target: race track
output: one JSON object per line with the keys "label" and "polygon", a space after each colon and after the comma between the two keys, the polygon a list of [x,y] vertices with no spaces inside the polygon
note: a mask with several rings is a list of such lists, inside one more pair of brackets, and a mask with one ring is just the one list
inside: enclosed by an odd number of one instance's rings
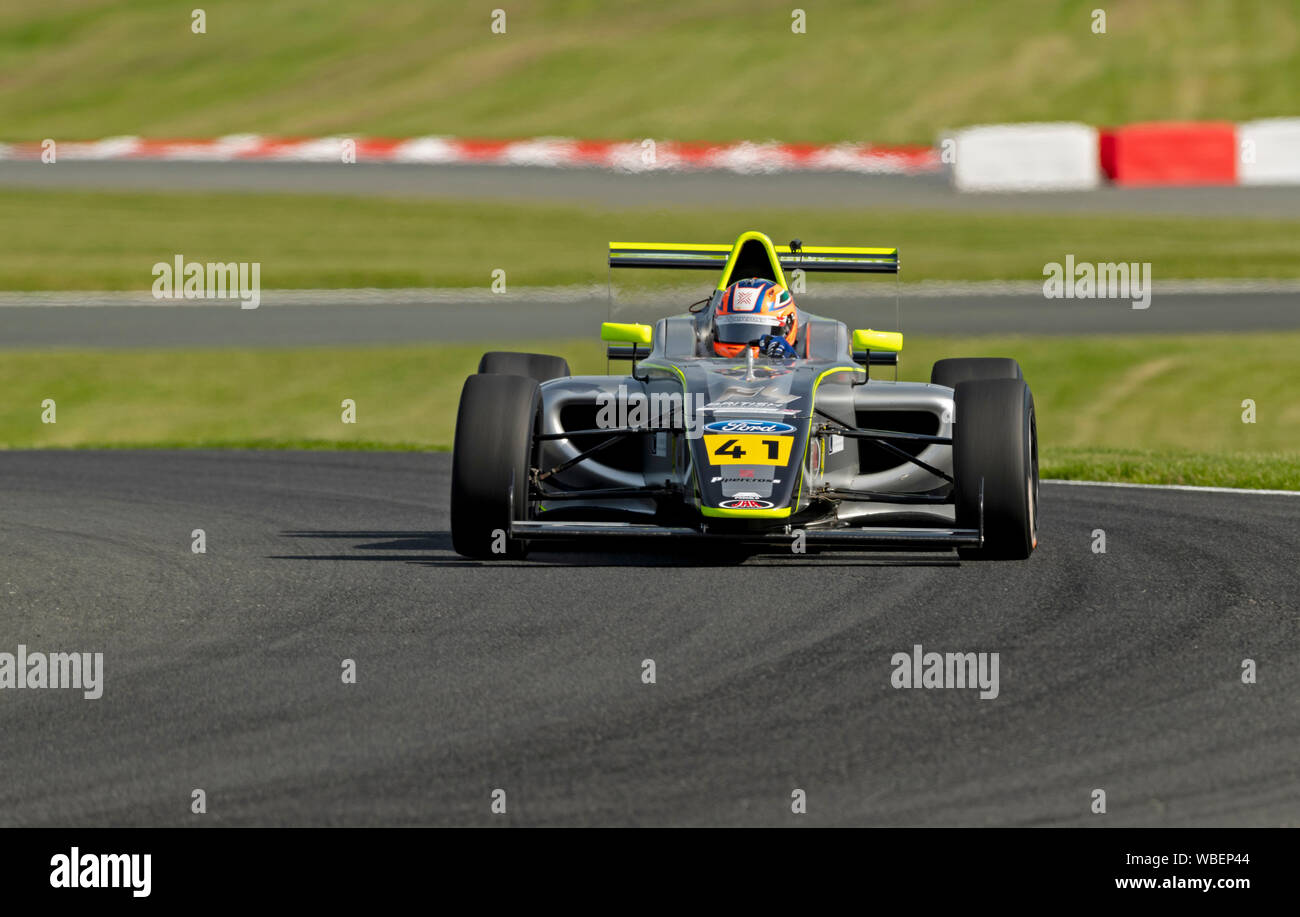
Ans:
{"label": "race track", "polygon": [[[111,305],[37,307],[0,305],[0,349],[343,346],[501,340],[592,339],[600,323],[611,318],[605,294],[576,294],[569,298],[513,296],[494,301],[468,293],[459,301],[452,290],[440,301],[403,300],[400,291],[363,291],[354,301],[312,305],[263,305],[255,310],[241,310],[236,303],[205,306]],[[1224,293],[1160,293],[1158,289],[1148,309],[1135,311],[1128,300],[1045,300],[1042,295],[1006,294],[911,295],[901,299],[897,314],[893,298],[883,297],[860,299],[824,294],[801,301],[809,311],[860,327],[893,328],[926,335],[1023,334],[1055,335],[1238,332],[1296,329],[1300,324],[1296,292]],[[618,320],[649,320],[670,311],[679,312],[706,289],[666,296],[667,309],[629,307]],[[335,301],[346,291],[327,294]]]}
{"label": "race track", "polygon": [[[959,564],[948,555],[773,557],[726,565],[696,551],[675,556],[543,553],[525,562],[480,565],[452,553],[447,532],[447,454],[175,452],[0,452],[0,650],[104,652],[104,695],[93,702],[70,690],[0,690],[0,825],[202,825],[407,824],[1300,825],[1300,633],[1295,620],[1300,498],[1043,485],[1041,550],[1027,563]],[[982,701],[973,690],[894,690],[890,657],[919,643],[927,650],[1000,653],[1000,696]],[[488,814],[492,789],[507,790],[507,815]],[[1107,815],[1089,812],[1093,788],[1107,790]],[[808,814],[790,814],[792,789],[807,791]],[[206,790],[208,814],[190,814],[192,789]],[[1245,657],[1258,662],[1258,684],[1240,682]],[[641,683],[641,661],[655,659],[658,684]],[[356,660],[357,684],[341,683],[341,660]],[[190,552],[193,529],[206,530],[207,554]],[[1095,528],[1106,530],[1107,554],[1091,552]]]}

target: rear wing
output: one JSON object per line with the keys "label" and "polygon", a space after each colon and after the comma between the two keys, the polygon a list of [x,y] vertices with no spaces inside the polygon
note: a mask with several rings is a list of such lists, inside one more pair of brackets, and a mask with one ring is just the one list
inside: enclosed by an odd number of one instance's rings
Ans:
{"label": "rear wing", "polygon": [[898,248],[879,248],[828,246],[804,246],[797,239],[788,245],[776,246],[762,232],[746,232],[739,237],[734,245],[718,244],[644,243],[610,242],[608,261],[610,268],[640,268],[722,270],[718,289],[726,289],[733,275],[740,277],[761,276],[785,284],[784,271],[797,269],[810,272],[877,273],[897,274],[899,270]]}

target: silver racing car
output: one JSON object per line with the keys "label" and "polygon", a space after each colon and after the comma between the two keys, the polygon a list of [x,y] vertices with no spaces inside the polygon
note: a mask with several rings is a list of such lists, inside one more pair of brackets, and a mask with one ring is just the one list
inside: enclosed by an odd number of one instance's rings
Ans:
{"label": "silver racing car", "polygon": [[630,363],[627,375],[574,376],[560,357],[526,353],[488,352],[461,391],[453,454],[451,521],[455,551],[473,558],[521,557],[532,543],[552,541],[613,549],[624,538],[689,538],[761,546],[957,550],[962,558],[1025,559],[1035,549],[1039,487],[1034,399],[1015,360],[1006,358],[945,359],[934,363],[929,384],[871,379],[871,366],[897,364],[902,334],[850,328],[799,309],[786,285],[785,272],[898,273],[897,249],[774,244],[760,232],[746,232],[732,245],[611,243],[611,268],[715,269],[722,278],[699,308],[646,325],[607,322],[601,327],[609,358]]}

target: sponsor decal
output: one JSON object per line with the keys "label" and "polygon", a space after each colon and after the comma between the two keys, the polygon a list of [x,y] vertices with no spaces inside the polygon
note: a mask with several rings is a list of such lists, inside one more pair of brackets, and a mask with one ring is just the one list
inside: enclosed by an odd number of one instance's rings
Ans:
{"label": "sponsor decal", "polygon": [[[771,314],[751,314],[747,315],[723,314],[717,316],[715,320],[719,325],[727,325],[740,324],[770,326],[775,325],[775,320]],[[733,303],[733,307],[739,311],[753,312],[752,305],[738,300]]]}
{"label": "sponsor decal", "polygon": [[758,384],[748,385],[732,383],[719,395],[717,401],[705,405],[706,409],[718,407],[726,407],[779,409],[787,407],[801,400],[801,396],[789,393],[789,386],[776,383],[768,383],[758,380]]}
{"label": "sponsor decal", "polygon": [[751,372],[748,366],[726,366],[713,370],[717,375],[740,378],[746,381],[764,381],[757,378],[761,376],[770,381],[780,376],[789,375],[792,371],[790,367],[763,365],[755,365]]}
{"label": "sponsor decal", "polygon": [[739,411],[769,413],[777,413],[785,415],[794,415],[799,413],[797,409],[785,408],[781,403],[740,400],[720,400],[706,404],[703,410],[720,411]]}
{"label": "sponsor decal", "polygon": [[712,433],[752,433],[778,435],[793,433],[796,428],[791,425],[775,421],[761,420],[742,420],[738,419],[718,421],[705,425],[705,431]]}
{"label": "sponsor decal", "polygon": [[718,506],[731,509],[769,509],[774,508],[774,504],[768,501],[757,499],[746,498],[744,499],[735,499],[724,501]]}

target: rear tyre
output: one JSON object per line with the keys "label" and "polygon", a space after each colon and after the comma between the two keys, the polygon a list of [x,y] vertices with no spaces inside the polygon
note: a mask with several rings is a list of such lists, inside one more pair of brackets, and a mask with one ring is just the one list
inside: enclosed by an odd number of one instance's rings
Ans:
{"label": "rear tyre", "polygon": [[955,388],[958,382],[986,379],[1023,379],[1023,374],[1017,361],[1010,358],[950,358],[938,360],[933,364],[930,383]]}
{"label": "rear tyre", "polygon": [[516,375],[482,374],[467,377],[459,403],[454,444],[450,509],[453,547],[458,553],[471,558],[492,559],[524,557],[527,548],[523,542],[508,537],[511,521],[527,518],[529,474],[533,453],[533,439],[541,408],[540,388],[537,380]]}
{"label": "rear tyre", "polygon": [[983,482],[983,522],[985,539],[983,548],[959,548],[960,557],[972,559],[1026,559],[1037,544],[1038,464],[1036,421],[1032,392],[1022,379],[990,379],[959,382],[955,389],[955,416],[953,449],[956,513],[958,527],[977,528],[980,524],[980,487]]}
{"label": "rear tyre", "polygon": [[570,376],[571,372],[566,360],[560,357],[541,354],[506,352],[486,352],[481,359],[477,372],[485,374],[506,374],[522,376],[541,382]]}

